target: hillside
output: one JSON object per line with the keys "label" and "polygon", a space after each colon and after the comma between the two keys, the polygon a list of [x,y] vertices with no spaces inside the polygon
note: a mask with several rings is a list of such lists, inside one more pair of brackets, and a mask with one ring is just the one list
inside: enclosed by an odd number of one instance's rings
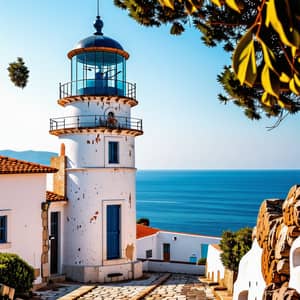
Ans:
{"label": "hillside", "polygon": [[50,165],[50,158],[54,156],[57,156],[57,153],[44,151],[35,151],[31,150],[25,151],[2,150],[0,150],[0,155],[14,158],[27,161],[41,164],[46,165]]}

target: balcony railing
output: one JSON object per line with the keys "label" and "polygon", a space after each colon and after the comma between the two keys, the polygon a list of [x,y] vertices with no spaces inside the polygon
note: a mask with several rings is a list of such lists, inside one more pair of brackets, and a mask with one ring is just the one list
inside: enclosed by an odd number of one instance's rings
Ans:
{"label": "balcony railing", "polygon": [[56,118],[50,119],[50,131],[68,129],[98,128],[103,127],[111,129],[122,129],[142,131],[142,120],[135,118],[131,118],[120,116],[110,117],[102,115],[81,115],[79,116],[72,116]]}
{"label": "balcony railing", "polygon": [[59,87],[59,91],[60,99],[67,97],[74,96],[85,96],[83,95],[92,96],[121,96],[136,99],[136,84],[114,79],[85,79],[83,80],[79,80],[70,82],[63,84],[60,83]]}

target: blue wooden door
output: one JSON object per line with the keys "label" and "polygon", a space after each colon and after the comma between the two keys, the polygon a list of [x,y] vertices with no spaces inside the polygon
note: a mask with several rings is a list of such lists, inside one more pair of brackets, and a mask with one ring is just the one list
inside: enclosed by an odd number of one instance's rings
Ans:
{"label": "blue wooden door", "polygon": [[120,258],[120,205],[108,205],[107,208],[107,259],[115,259]]}

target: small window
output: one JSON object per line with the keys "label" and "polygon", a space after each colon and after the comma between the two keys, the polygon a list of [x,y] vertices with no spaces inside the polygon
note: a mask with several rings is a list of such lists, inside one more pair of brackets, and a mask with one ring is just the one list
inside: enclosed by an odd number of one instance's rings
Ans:
{"label": "small window", "polygon": [[146,250],[146,258],[151,258],[152,256],[152,250],[150,249],[151,250]]}
{"label": "small window", "polygon": [[7,216],[0,216],[0,243],[6,243],[7,241]]}
{"label": "small window", "polygon": [[112,164],[118,164],[119,162],[119,142],[110,141],[109,144],[109,163]]}

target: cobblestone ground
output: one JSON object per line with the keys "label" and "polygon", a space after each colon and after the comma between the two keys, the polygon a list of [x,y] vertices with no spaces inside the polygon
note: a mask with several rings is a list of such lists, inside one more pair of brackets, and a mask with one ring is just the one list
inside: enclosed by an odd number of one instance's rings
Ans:
{"label": "cobblestone ground", "polygon": [[[166,282],[159,286],[144,298],[144,300],[210,300],[215,299],[209,287],[205,284],[199,281],[198,276],[179,274],[172,274],[170,278]],[[94,289],[78,299],[81,300],[128,300],[137,295],[145,289],[152,285],[163,274],[159,273],[149,273],[145,279],[118,283],[105,284],[99,285]],[[40,300],[53,300],[58,299],[63,296],[80,287],[79,285],[67,285],[61,287],[55,291],[51,290],[41,292],[37,292]]]}
{"label": "cobblestone ground", "polygon": [[32,299],[52,300],[54,300],[58,299],[63,296],[75,290],[81,286],[79,285],[67,285],[59,284],[59,286],[58,288],[42,291],[36,291],[35,293],[36,297]]}
{"label": "cobblestone ground", "polygon": [[146,279],[117,283],[99,285],[94,289],[90,292],[83,296],[77,299],[82,300],[128,300],[135,296],[140,292],[149,286],[153,284],[153,282],[162,275],[158,273],[147,274],[150,276]]}
{"label": "cobblestone ground", "polygon": [[208,300],[215,299],[209,287],[205,284],[199,281],[198,276],[177,274],[172,274],[172,276],[163,284],[158,287],[143,299],[146,300],[162,300],[160,299],[169,300]]}

